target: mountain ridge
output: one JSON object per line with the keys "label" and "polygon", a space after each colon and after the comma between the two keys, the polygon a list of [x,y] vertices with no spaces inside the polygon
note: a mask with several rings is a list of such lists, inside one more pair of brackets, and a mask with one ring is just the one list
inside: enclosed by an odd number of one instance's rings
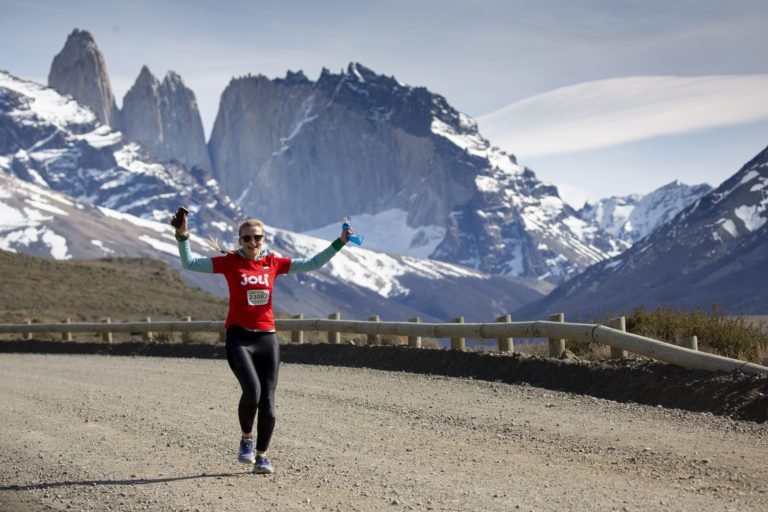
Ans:
{"label": "mountain ridge", "polygon": [[593,220],[609,233],[618,238],[632,244],[649,235],[657,228],[670,220],[684,208],[712,190],[711,186],[704,184],[689,186],[675,180],[647,194],[636,194],[620,197],[615,196],[595,201],[588,201],[578,212],[582,218]]}
{"label": "mountain ridge", "polygon": [[[609,219],[574,209],[562,201],[555,186],[540,181],[532,170],[518,165],[514,155],[498,150],[479,133],[475,120],[453,109],[445,98],[420,87],[411,87],[353,61],[337,75],[325,69],[315,82],[298,70],[278,79],[249,75],[233,79],[223,93],[216,126],[207,145],[198,132],[189,148],[171,147],[169,140],[183,138],[198,117],[193,94],[172,71],[160,83],[145,65],[123,104],[121,123],[142,145],[103,124],[95,114],[41,86],[0,73],[0,169],[17,178],[69,194],[76,200],[163,223],[179,203],[190,206],[193,229],[201,235],[232,237],[234,219],[258,215],[274,226],[283,250],[290,251],[301,230],[316,234],[339,224],[343,217],[378,220],[388,218],[393,229],[366,231],[366,246],[388,254],[366,257],[384,276],[346,290],[344,285],[359,274],[287,281],[285,296],[305,308],[311,295],[318,312],[334,305],[354,311],[353,304],[382,299],[395,301],[387,307],[401,315],[411,306],[438,317],[447,314],[453,301],[439,295],[447,289],[485,307],[495,300],[481,294],[501,294],[497,304],[518,308],[545,288],[571,280],[593,266],[621,254],[704,194],[704,188],[673,183],[637,200],[633,210],[653,213]],[[409,257],[429,257],[434,268],[442,261],[477,271],[459,278],[448,277],[444,287],[435,287],[414,269],[424,263]],[[430,305],[397,289],[412,290],[419,286],[434,290]],[[48,227],[35,231],[37,245],[56,240],[56,232]],[[213,157],[208,162],[175,156],[192,153],[194,147]],[[99,66],[94,78],[110,85],[105,65]],[[98,49],[91,39],[84,51],[93,62]],[[721,226],[727,234],[741,226],[732,219]],[[381,270],[400,267],[410,269],[402,275]],[[503,292],[501,283],[514,283],[512,293]],[[38,107],[48,101],[56,105],[44,112]],[[462,292],[460,280],[470,279]]]}
{"label": "mountain ridge", "polygon": [[561,285],[541,301],[524,306],[516,314],[537,316],[549,311],[564,311],[570,315],[600,317],[599,310],[610,309],[614,312],[652,304],[663,304],[686,308],[721,306],[728,312],[742,314],[764,314],[768,308],[768,294],[765,284],[765,269],[768,264],[768,148],[765,148],[722,184],[681,211],[673,219],[617,257],[594,265],[568,283]]}
{"label": "mountain ridge", "polygon": [[[515,157],[492,146],[479,132],[476,121],[452,108],[444,97],[377,73],[355,61],[337,75],[324,67],[314,83],[301,70],[276,79],[250,74],[233,78],[222,94],[220,108],[206,148],[193,95],[173,71],[160,84],[145,65],[123,103],[123,125],[128,137],[137,140],[161,161],[177,160],[204,173],[209,169],[222,188],[248,215],[271,219],[285,229],[312,232],[348,216],[377,216],[393,211],[402,212],[406,223],[398,232],[413,232],[412,239],[396,243],[410,254],[461,264],[495,274],[563,282],[597,261],[614,256],[631,245],[631,239],[611,234],[589,214],[575,211],[561,200],[556,187],[540,182],[530,169],[518,167]],[[167,128],[173,113],[195,127],[190,130]],[[171,95],[162,90],[170,76],[184,93]],[[109,84],[105,66],[100,79]],[[179,97],[177,110],[167,106]]]}
{"label": "mountain ridge", "polygon": [[595,226],[588,226],[559,198],[556,188],[539,182],[532,170],[518,167],[513,156],[496,149],[478,133],[475,121],[451,108],[445,99],[422,88],[406,86],[353,62],[340,75],[324,70],[317,82],[308,81],[303,74],[288,74],[285,79],[272,80],[260,75],[233,79],[222,95],[221,107],[209,141],[215,176],[240,205],[260,216],[278,218],[281,226],[297,231],[313,231],[347,216],[376,215],[393,210],[403,212],[407,228],[416,232],[413,239],[399,246],[423,247],[423,239],[444,238],[428,256],[501,275],[561,280],[625,247]]}

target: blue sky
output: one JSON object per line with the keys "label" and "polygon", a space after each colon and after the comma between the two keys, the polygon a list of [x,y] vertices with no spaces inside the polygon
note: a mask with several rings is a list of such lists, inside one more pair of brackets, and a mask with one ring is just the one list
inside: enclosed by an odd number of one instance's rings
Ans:
{"label": "blue sky", "polygon": [[[413,86],[423,86],[446,97],[453,107],[480,120],[481,134],[514,153],[540,177],[559,186],[568,200],[647,192],[676,178],[685,182],[718,184],[768,144],[768,116],[749,117],[747,100],[768,103],[767,97],[747,97],[738,108],[700,93],[702,108],[716,111],[703,122],[671,122],[679,129],[670,132],[667,121],[644,123],[644,130],[623,130],[637,121],[637,108],[663,110],[675,96],[650,88],[647,96],[667,99],[650,104],[644,97],[618,94],[631,82],[616,80],[616,95],[604,87],[606,79],[631,78],[642,84],[645,77],[737,77],[750,92],[768,73],[768,4],[765,0],[695,1],[548,0],[530,1],[507,0],[290,1],[125,0],[120,2],[77,0],[0,0],[0,68],[24,78],[45,82],[51,61],[73,28],[89,29],[104,54],[118,105],[145,63],[159,79],[172,69],[196,92],[206,130],[210,131],[221,94],[231,78],[249,73],[277,77],[299,69],[315,80],[323,67],[338,71],[354,61]],[[615,122],[627,136],[622,141],[606,141],[606,125],[594,122],[599,116],[574,116],[574,110],[563,109],[562,96],[551,92],[582,84],[601,94],[592,95],[590,110],[615,110]],[[533,134],[520,129],[520,117],[508,120],[518,130],[493,130],[498,141],[484,133],[482,118],[515,105],[517,109],[533,96],[542,118]],[[695,112],[695,102],[686,109],[669,109],[667,116],[681,118]],[[575,144],[570,133],[587,139],[594,133],[595,144]],[[742,97],[741,89],[724,89],[721,96]],[[564,124],[577,121],[571,132],[563,131]],[[622,98],[606,104],[602,97]],[[564,149],[551,149],[552,139]],[[734,118],[733,109],[746,112]],[[557,117],[562,111],[572,117]]]}

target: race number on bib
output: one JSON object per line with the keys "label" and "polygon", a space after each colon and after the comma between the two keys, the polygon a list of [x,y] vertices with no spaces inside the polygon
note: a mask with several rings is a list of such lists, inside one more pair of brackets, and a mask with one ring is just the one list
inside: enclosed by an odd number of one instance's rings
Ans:
{"label": "race number on bib", "polygon": [[269,290],[263,290],[259,289],[257,290],[247,290],[247,296],[248,304],[252,306],[256,306],[263,305],[267,304],[269,297]]}

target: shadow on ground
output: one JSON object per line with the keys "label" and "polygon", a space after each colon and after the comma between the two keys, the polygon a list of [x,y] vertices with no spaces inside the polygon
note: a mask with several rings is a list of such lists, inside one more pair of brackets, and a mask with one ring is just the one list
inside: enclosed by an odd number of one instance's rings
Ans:
{"label": "shadow on ground", "polygon": [[173,482],[183,480],[194,480],[208,478],[220,479],[227,477],[238,477],[244,475],[250,474],[251,470],[234,473],[224,473],[212,474],[204,473],[175,477],[144,478],[117,480],[78,480],[47,482],[43,482],[34,484],[23,485],[11,484],[13,485],[0,486],[0,491],[25,491],[45,489],[53,489],[61,487],[84,486],[125,486],[142,485]]}

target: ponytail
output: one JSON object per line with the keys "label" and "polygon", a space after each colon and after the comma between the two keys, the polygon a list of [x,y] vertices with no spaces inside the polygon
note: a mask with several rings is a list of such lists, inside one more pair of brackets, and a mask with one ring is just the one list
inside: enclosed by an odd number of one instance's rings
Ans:
{"label": "ponytail", "polygon": [[209,237],[206,241],[206,244],[214,250],[221,253],[225,254],[228,252],[224,250],[220,247],[220,246],[217,239],[213,237]]}

